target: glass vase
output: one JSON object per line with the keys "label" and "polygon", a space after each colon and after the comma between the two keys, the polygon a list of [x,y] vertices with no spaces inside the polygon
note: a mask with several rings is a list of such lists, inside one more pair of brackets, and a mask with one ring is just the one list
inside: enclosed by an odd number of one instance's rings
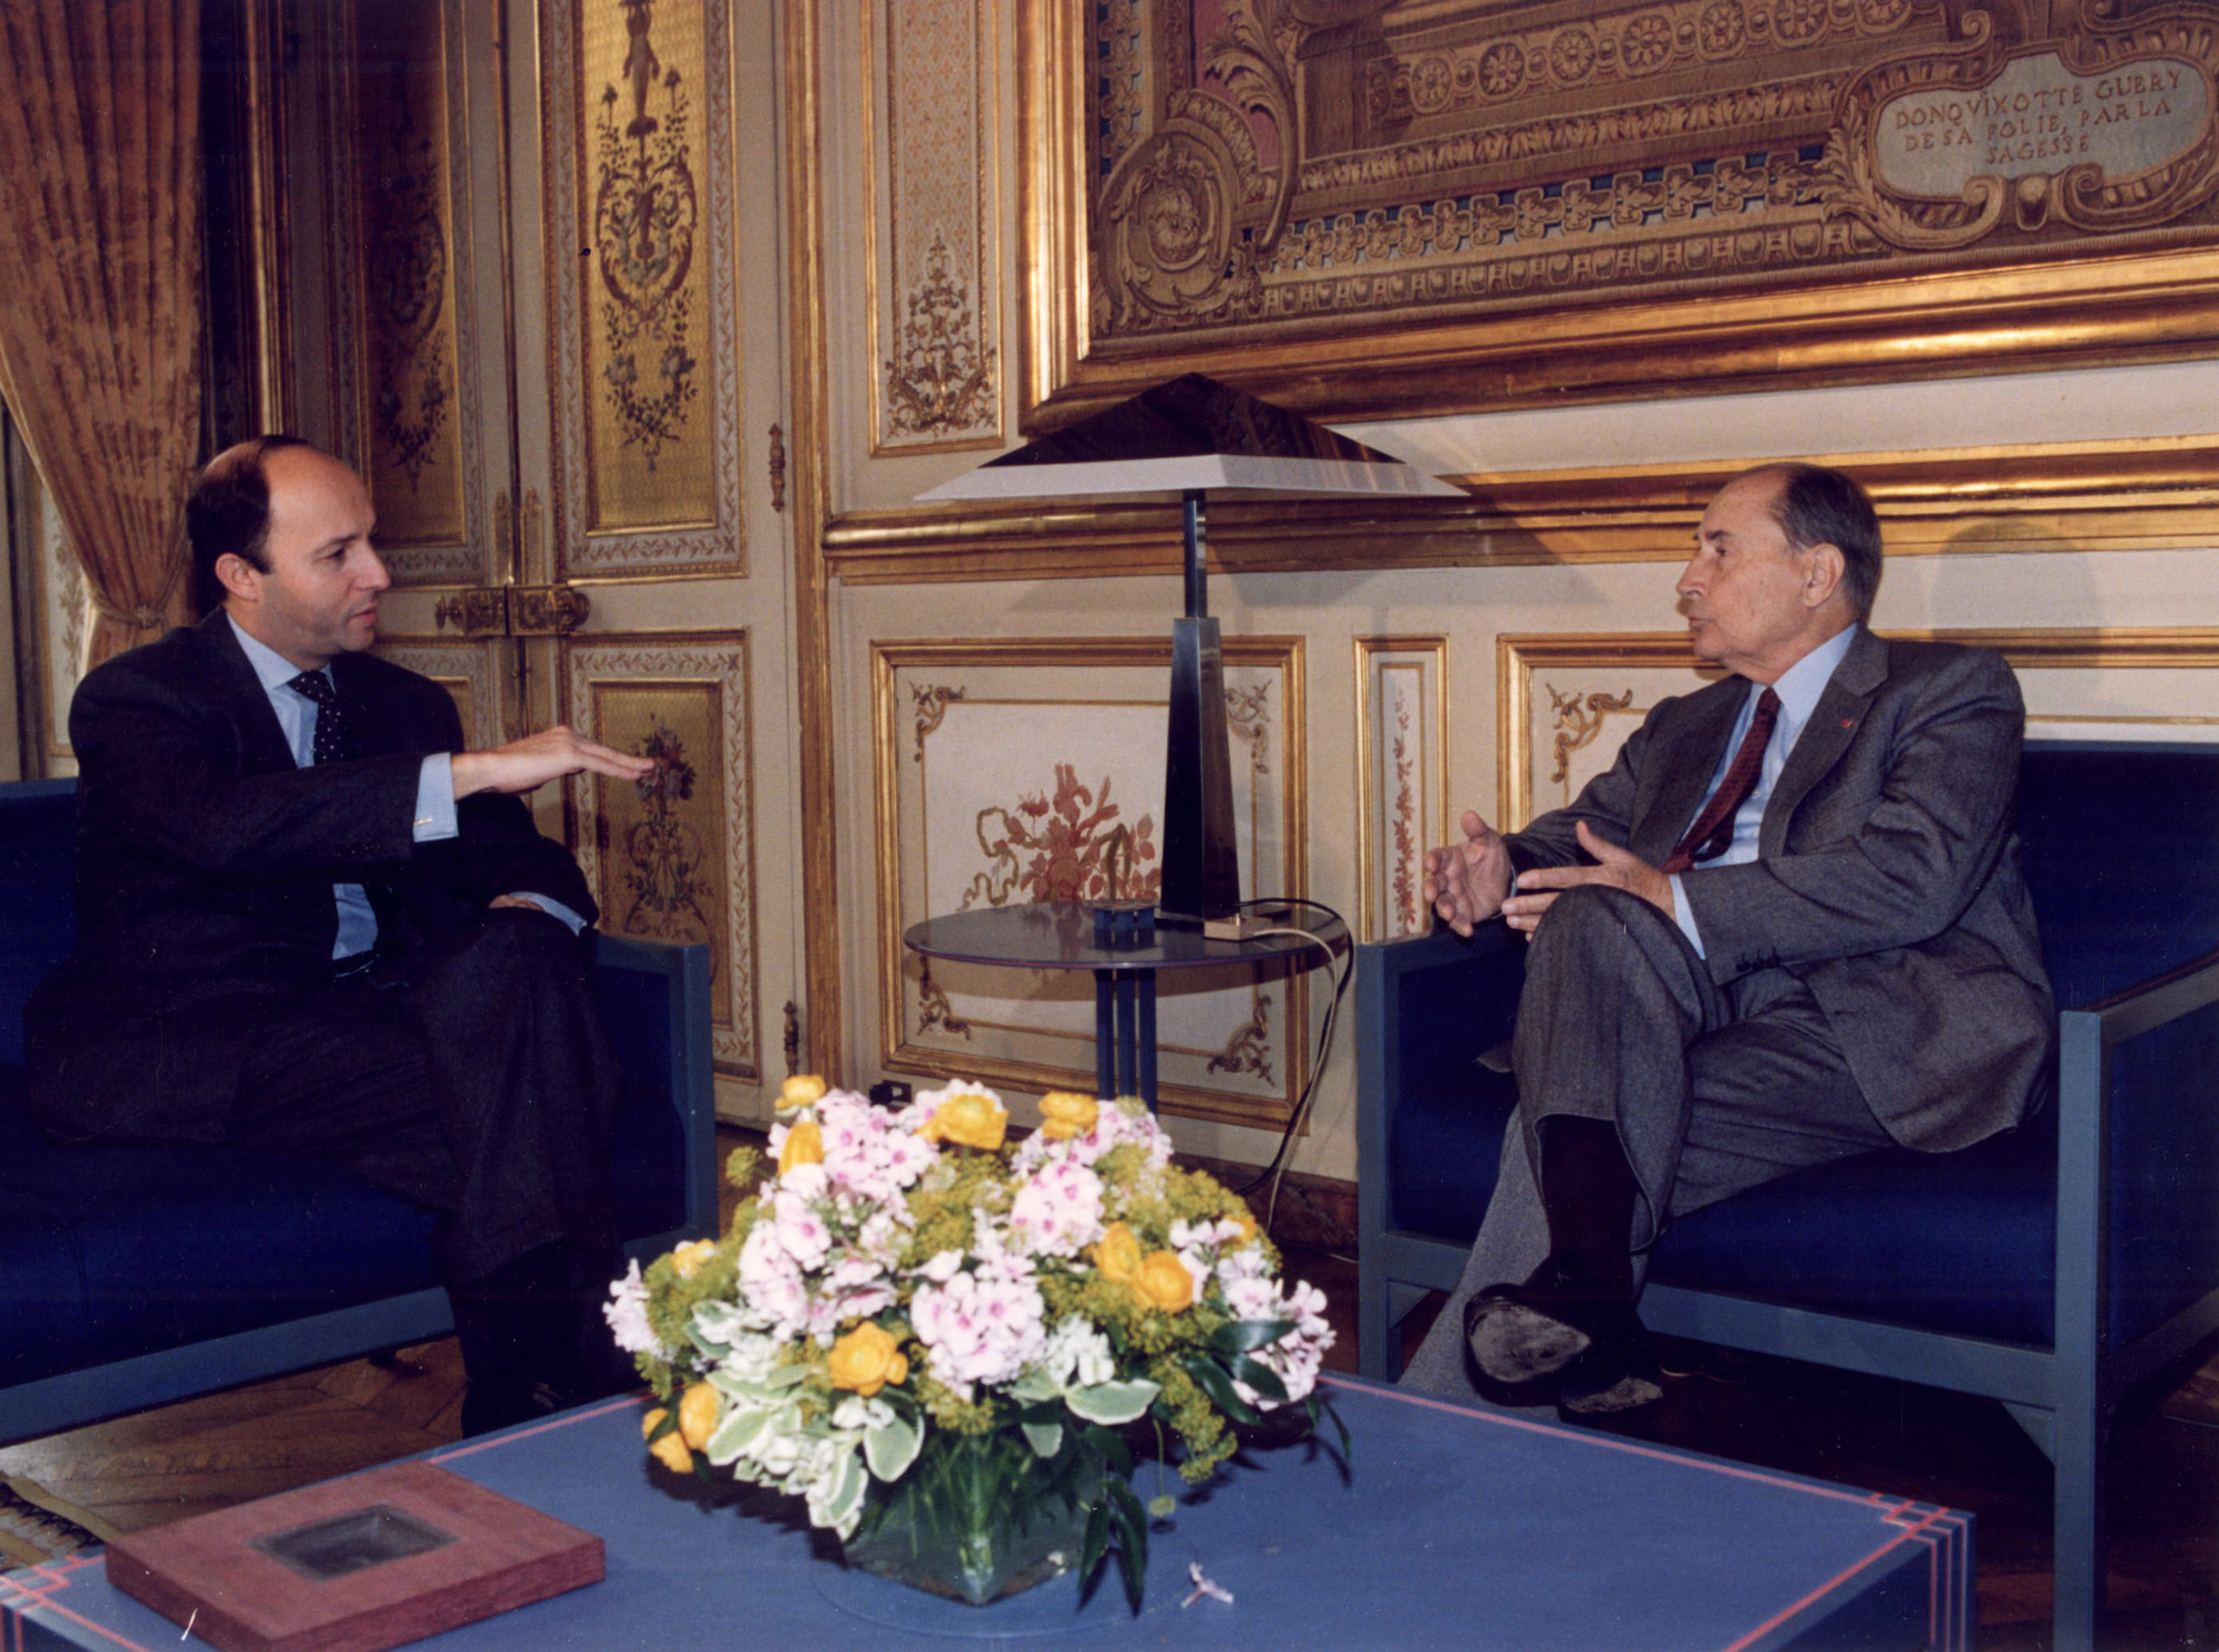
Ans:
{"label": "glass vase", "polygon": [[843,1546],[849,1566],[978,1606],[1019,1592],[1078,1566],[1089,1512],[1101,1493],[1099,1467],[1070,1440],[1054,1458],[1042,1459],[1017,1431],[966,1437],[935,1428],[906,1474],[891,1484],[873,1482],[864,1517]]}

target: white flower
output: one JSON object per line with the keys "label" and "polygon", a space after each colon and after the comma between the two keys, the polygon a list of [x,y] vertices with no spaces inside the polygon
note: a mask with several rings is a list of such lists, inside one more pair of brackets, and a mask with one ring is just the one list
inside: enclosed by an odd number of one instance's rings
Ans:
{"label": "white flower", "polygon": [[937,1253],[916,1271],[920,1276],[936,1284],[944,1284],[954,1275],[961,1266],[965,1259],[965,1252],[959,1250],[944,1250]]}
{"label": "white flower", "polygon": [[1066,1317],[1050,1338],[1035,1368],[1060,1392],[1074,1387],[1093,1387],[1114,1380],[1116,1373],[1115,1356],[1107,1337],[1080,1315]]}
{"label": "white flower", "polygon": [[647,1292],[637,1260],[632,1260],[625,1278],[610,1283],[610,1299],[602,1311],[618,1347],[629,1354],[647,1353],[660,1360],[669,1356],[648,1322],[646,1309]]}
{"label": "white flower", "polygon": [[[1241,1281],[1244,1298],[1260,1283],[1266,1296],[1266,1311],[1235,1311],[1244,1318],[1293,1320],[1295,1329],[1251,1356],[1272,1370],[1286,1388],[1288,1402],[1300,1402],[1313,1390],[1324,1353],[1334,1344],[1335,1337],[1324,1316],[1327,1299],[1317,1287],[1298,1280],[1289,1295],[1279,1297],[1267,1282]],[[1236,1381],[1234,1386],[1242,1399],[1260,1408],[1272,1408],[1283,1402],[1262,1397],[1245,1383]],[[1233,1305],[1233,1291],[1227,1290],[1228,1307]]]}
{"label": "white flower", "polygon": [[1038,1255],[1072,1257],[1103,1237],[1103,1187],[1100,1178],[1089,1167],[1066,1159],[1048,1162],[1025,1180],[1012,1202],[1009,1223],[1012,1236],[1023,1246]]}
{"label": "white flower", "polygon": [[800,1270],[784,1246],[777,1223],[758,1219],[741,1249],[738,1270],[739,1291],[752,1324],[784,1338],[802,1331],[808,1317],[809,1294]]}
{"label": "white flower", "polygon": [[911,1324],[925,1348],[934,1377],[967,1397],[972,1382],[997,1384],[1007,1382],[1039,1357],[1046,1342],[1042,1324],[1044,1304],[1038,1290],[1030,1278],[957,1273],[945,1285],[921,1285],[911,1304]]}

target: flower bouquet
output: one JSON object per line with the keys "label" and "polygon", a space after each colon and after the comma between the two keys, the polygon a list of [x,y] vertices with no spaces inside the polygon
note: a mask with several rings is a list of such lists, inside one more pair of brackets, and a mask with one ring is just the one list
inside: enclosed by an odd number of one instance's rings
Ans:
{"label": "flower bouquet", "polygon": [[[787,1081],[770,1141],[776,1174],[740,1206],[725,1238],[687,1244],[613,1286],[608,1321],[663,1403],[646,1414],[648,1450],[669,1468],[706,1474],[710,1467],[805,1498],[810,1521],[838,1533],[850,1564],[980,1603],[1076,1566],[1088,1581],[1114,1551],[1135,1610],[1139,1610],[1149,1518],[1173,1512],[1168,1495],[1142,1502],[1132,1488],[1136,1441],[1191,1484],[1206,1480],[1235,1448],[1230,1427],[1290,1407],[1305,1429],[1321,1415],[1315,1378],[1332,1337],[1314,1286],[1280,1286],[1276,1252],[1239,1198],[1207,1175],[1172,1167],[1170,1141],[1142,1104],[1057,1093],[1043,1099],[1044,1126],[1017,1147],[1005,1142],[1008,1115],[992,1091],[960,1081],[892,1112],[810,1077]],[[742,1148],[727,1173],[744,1191],[756,1180],[760,1155]]]}

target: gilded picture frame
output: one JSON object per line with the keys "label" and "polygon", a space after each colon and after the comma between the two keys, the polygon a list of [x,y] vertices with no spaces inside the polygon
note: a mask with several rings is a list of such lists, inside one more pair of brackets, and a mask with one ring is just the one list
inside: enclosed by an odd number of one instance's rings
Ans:
{"label": "gilded picture frame", "polygon": [[2219,344],[2219,8],[2212,0],[2055,0],[1975,6],[1962,0],[1598,0],[1537,6],[1489,0],[1390,9],[1389,0],[1139,0],[1086,7],[1023,0],[1018,16],[1020,381],[1026,427],[1050,426],[1184,371],[1203,370],[1291,405],[1359,419],[2209,355]]}

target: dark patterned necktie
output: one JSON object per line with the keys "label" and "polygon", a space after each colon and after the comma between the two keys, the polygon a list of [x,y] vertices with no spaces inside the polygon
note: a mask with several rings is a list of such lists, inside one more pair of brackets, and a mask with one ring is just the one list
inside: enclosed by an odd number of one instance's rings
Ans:
{"label": "dark patterned necktie", "polygon": [[287,685],[309,699],[318,707],[313,738],[313,759],[316,764],[351,759],[356,753],[346,713],[328,677],[320,670],[303,672]]}
{"label": "dark patterned necktie", "polygon": [[1660,868],[1669,875],[1685,872],[1699,862],[1715,859],[1732,846],[1735,816],[1754,790],[1780,705],[1780,698],[1769,686],[1760,696],[1750,725],[1728,771],[1712,798]]}

